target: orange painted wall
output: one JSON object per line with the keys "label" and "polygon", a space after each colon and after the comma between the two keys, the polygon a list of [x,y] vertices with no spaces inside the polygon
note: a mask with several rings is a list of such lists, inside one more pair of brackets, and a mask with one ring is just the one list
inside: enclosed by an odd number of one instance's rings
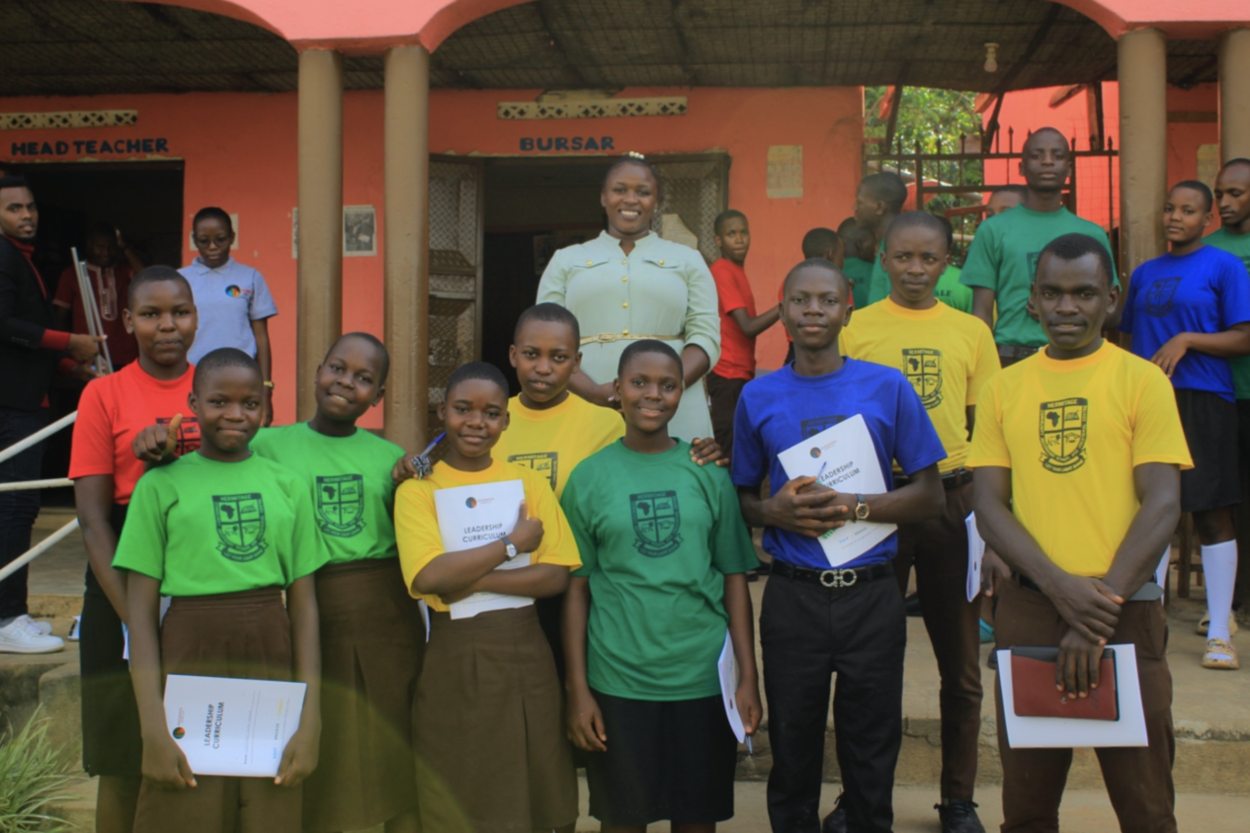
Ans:
{"label": "orange painted wall", "polygon": [[[614,136],[616,148],[650,154],[725,150],[731,155],[730,203],[749,215],[755,240],[748,264],[758,303],[767,306],[786,270],[800,259],[801,236],[813,225],[834,225],[848,215],[860,169],[861,93],[858,88],[787,90],[624,90],[624,96],[683,94],[690,98],[686,116],[544,121],[502,121],[496,118],[496,102],[533,100],[537,91],[434,92],[431,103],[431,150],[438,153],[520,155],[520,137]],[[296,96],[223,93],[0,100],[4,112],[118,109],[139,110],[137,127],[7,131],[0,142],[0,163],[117,161],[179,158],[185,163],[184,235],[197,208],[217,204],[239,216],[237,260],[260,269],[269,283],[281,312],[271,322],[278,422],[294,419],[296,265],[291,246],[291,212],[297,203]],[[344,108],[344,204],[375,206],[381,235],[384,193],[381,90],[347,93]],[[379,256],[344,258],[343,327],[382,333],[382,249],[386,240],[379,239]],[[794,199],[766,198],[766,160],[769,144],[804,146],[804,197]],[[90,157],[73,142],[126,140],[137,138],[164,138],[168,154],[114,153]],[[760,339],[760,366],[778,367],[784,355],[784,338],[774,329]],[[68,153],[46,157],[19,153],[13,146],[32,143],[67,143]],[[380,408],[361,423],[368,427],[381,426]],[[184,262],[196,256],[188,247]]]}

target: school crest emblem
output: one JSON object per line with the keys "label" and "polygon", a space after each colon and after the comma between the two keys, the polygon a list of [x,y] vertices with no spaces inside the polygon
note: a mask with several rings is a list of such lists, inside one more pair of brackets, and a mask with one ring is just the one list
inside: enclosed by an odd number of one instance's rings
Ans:
{"label": "school crest emblem", "polygon": [[1154,317],[1160,317],[1169,313],[1173,307],[1174,297],[1182,278],[1178,277],[1161,278],[1154,281],[1147,290],[1146,299],[1146,313]]}
{"label": "school crest emblem", "polygon": [[645,556],[653,558],[663,557],[675,552],[682,542],[680,534],[680,514],[677,496],[674,491],[654,491],[630,495],[630,506],[633,525],[637,538],[634,546]]}
{"label": "school crest emblem", "polygon": [[933,409],[942,403],[941,351],[923,348],[902,349],[904,374],[913,386],[926,409]]}
{"label": "school crest emblem", "polygon": [[218,540],[218,548],[223,556],[233,561],[244,562],[255,560],[264,552],[267,546],[265,539],[266,521],[262,496],[258,493],[243,493],[212,497]]}
{"label": "school crest emblem", "polygon": [[558,470],[558,452],[544,452],[542,453],[533,453],[512,455],[508,456],[509,461],[530,469],[548,478],[552,489],[556,489]]}
{"label": "school crest emblem", "polygon": [[843,415],[829,415],[827,416],[817,417],[810,419],[802,420],[800,425],[803,438],[813,437],[827,429],[843,421],[846,417]]}
{"label": "school crest emblem", "polygon": [[[200,430],[197,417],[191,416],[184,416],[179,428],[175,448],[176,456],[182,456],[198,449],[201,444]],[[156,424],[168,426],[172,422],[172,417],[157,417]]]}
{"label": "school crest emblem", "polygon": [[1070,398],[1062,400],[1041,403],[1039,414],[1039,437],[1043,452],[1040,460],[1044,468],[1054,473],[1068,473],[1079,469],[1086,461],[1085,449],[1088,421],[1088,400],[1084,398]]}
{"label": "school crest emblem", "polygon": [[316,509],[320,528],[327,535],[344,538],[356,536],[364,527],[364,486],[362,476],[357,474],[315,477],[316,493]]}

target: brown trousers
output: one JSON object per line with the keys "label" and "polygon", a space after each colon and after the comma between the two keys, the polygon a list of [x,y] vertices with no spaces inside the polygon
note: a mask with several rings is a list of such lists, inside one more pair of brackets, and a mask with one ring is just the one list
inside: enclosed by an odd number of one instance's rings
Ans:
{"label": "brown trousers", "polygon": [[[1165,611],[1158,601],[1126,602],[1111,644],[1130,643],[1135,645],[1149,747],[1096,748],[1102,774],[1122,831],[1134,833],[1176,833],[1172,771],[1175,749],[1171,711],[1172,681],[1165,655],[1168,632]],[[1072,758],[1072,749],[1011,749],[1007,743],[1001,688],[996,686],[999,749],[1003,768],[1003,831],[1055,833],[1059,830],[1059,808]],[[1068,628],[1049,599],[1039,592],[1023,588],[1014,582],[1002,582],[996,612],[996,639],[999,650],[1017,646],[1056,646]]]}
{"label": "brown trousers", "polygon": [[898,533],[899,551],[894,563],[901,591],[906,594],[909,569],[914,565],[924,622],[937,660],[941,682],[939,698],[942,756],[941,796],[948,800],[972,799],[977,771],[982,692],[980,669],[979,598],[970,604],[966,599],[967,541],[965,519],[972,510],[973,485],[968,483],[946,491],[946,512],[935,520],[901,526]]}

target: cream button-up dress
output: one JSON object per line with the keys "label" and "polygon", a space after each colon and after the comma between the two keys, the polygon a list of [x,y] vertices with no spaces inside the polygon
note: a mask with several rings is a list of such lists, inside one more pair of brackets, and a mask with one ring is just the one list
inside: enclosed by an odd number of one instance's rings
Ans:
{"label": "cream button-up dress", "polygon": [[[537,303],[552,302],[569,309],[578,318],[582,337],[611,333],[617,340],[582,344],[582,371],[599,385],[616,378],[619,356],[635,336],[660,337],[680,354],[685,346],[693,344],[704,350],[714,368],[720,356],[720,329],[715,282],[699,251],[665,240],[652,233],[636,241],[629,256],[622,251],[619,240],[604,231],[596,239],[558,250],[550,261],[538,286]],[[678,411],[669,425],[669,435],[688,441],[712,436],[712,426],[703,380],[684,392]]]}

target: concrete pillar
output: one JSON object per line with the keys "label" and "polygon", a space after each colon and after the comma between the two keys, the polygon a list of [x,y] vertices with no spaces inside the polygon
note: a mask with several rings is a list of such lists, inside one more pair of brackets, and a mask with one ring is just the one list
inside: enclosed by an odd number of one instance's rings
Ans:
{"label": "concrete pillar", "polygon": [[384,170],[385,174],[384,249],[384,339],[391,356],[391,368],[384,400],[384,436],[405,448],[419,452],[427,441],[429,346],[429,283],[428,260],[429,238],[429,52],[419,45],[390,48],[385,57],[384,96]]}
{"label": "concrete pillar", "polygon": [[301,422],[315,415],[315,370],[334,340],[342,333],[342,279],[343,95],[342,55],[330,50],[306,50],[299,54],[298,127],[298,239],[296,416]]}
{"label": "concrete pillar", "polygon": [[1224,33],[1219,42],[1220,131],[1221,161],[1225,162],[1234,158],[1250,158],[1250,28],[1237,28]]}
{"label": "concrete pillar", "polygon": [[1166,37],[1159,29],[1147,28],[1126,33],[1118,39],[1118,70],[1120,105],[1120,143],[1121,246],[1119,266],[1122,284],[1127,288],[1126,280],[1132,269],[1149,259],[1164,253],[1166,244],[1162,228],[1162,208],[1167,189],[1167,172]]}

